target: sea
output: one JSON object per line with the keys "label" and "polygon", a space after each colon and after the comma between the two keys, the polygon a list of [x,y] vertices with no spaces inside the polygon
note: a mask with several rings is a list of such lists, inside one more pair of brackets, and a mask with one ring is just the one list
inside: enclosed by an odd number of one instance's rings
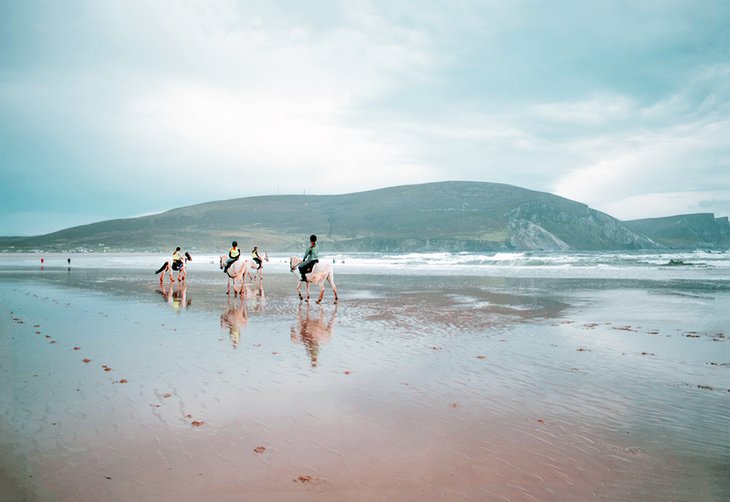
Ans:
{"label": "sea", "polygon": [[[578,278],[667,280],[678,279],[724,281],[730,280],[730,250],[702,250],[649,252],[644,250],[632,252],[543,252],[539,251],[482,253],[322,253],[322,260],[332,261],[338,274],[378,273],[397,275],[443,275]],[[2,253],[0,257],[0,268],[11,269],[42,267],[51,269],[68,268],[151,269],[155,270],[170,257],[153,253]],[[188,270],[215,270],[219,264],[219,256],[210,254],[193,255],[193,260],[188,266]],[[269,260],[265,268],[272,272],[288,272],[288,253],[267,253]]]}

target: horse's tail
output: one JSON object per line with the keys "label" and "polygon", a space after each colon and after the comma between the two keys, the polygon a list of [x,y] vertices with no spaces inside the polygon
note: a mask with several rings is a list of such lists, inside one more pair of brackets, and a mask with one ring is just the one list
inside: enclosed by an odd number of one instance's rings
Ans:
{"label": "horse's tail", "polygon": [[156,274],[158,274],[164,270],[168,267],[169,262],[166,261],[155,273]]}

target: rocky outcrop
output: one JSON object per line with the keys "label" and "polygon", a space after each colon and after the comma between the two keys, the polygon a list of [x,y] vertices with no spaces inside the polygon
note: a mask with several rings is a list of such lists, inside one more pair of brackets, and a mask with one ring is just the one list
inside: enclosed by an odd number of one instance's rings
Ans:
{"label": "rocky outcrop", "polygon": [[[528,249],[552,249],[556,250],[577,249],[586,250],[655,248],[659,246],[650,239],[631,230],[617,219],[581,204],[567,207],[563,207],[538,201],[532,201],[522,204],[516,209],[507,213],[511,221],[510,228],[519,230],[516,235],[516,241],[520,241],[518,236],[523,235],[525,226],[519,227],[518,222],[529,222],[535,226],[529,228],[529,235],[542,236],[541,241],[545,247],[528,247]],[[529,241],[522,244],[527,247]]]}

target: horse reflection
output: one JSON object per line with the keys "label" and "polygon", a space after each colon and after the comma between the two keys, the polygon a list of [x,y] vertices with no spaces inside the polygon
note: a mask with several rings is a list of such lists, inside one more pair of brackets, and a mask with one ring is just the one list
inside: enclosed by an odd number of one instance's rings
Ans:
{"label": "horse reflection", "polygon": [[175,289],[175,283],[171,283],[168,288],[165,287],[161,284],[157,292],[162,295],[165,301],[178,313],[183,309],[190,307],[192,300],[188,298],[186,292],[187,286],[184,282],[179,284],[179,286]]}
{"label": "horse reflection", "polygon": [[300,303],[297,313],[297,326],[291,327],[291,338],[292,342],[303,344],[310,359],[312,368],[318,366],[319,358],[320,345],[329,341],[332,336],[332,332],[336,317],[337,310],[336,306],[328,322],[325,320],[324,308],[320,306],[318,316],[314,317],[310,316],[310,305],[306,304],[306,312],[302,315],[302,307]]}
{"label": "horse reflection", "polygon": [[229,301],[228,309],[222,313],[220,317],[221,327],[227,328],[229,331],[229,335],[233,348],[236,349],[240,342],[240,337],[242,329],[247,325],[248,321],[247,312],[245,304],[241,299],[238,303],[234,298],[233,302]]}

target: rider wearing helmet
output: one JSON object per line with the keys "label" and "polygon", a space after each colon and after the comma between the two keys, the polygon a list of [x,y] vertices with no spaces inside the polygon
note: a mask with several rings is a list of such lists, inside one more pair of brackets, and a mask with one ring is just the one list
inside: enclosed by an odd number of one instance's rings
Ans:
{"label": "rider wearing helmet", "polygon": [[255,245],[251,253],[251,255],[253,260],[257,265],[256,269],[260,269],[262,266],[262,260],[258,253],[258,249]]}
{"label": "rider wearing helmet", "polygon": [[181,253],[181,248],[178,246],[174,252],[172,256],[172,270],[173,270],[177,271],[181,269],[183,264],[183,259]]}
{"label": "rider wearing helmet", "polygon": [[239,259],[241,253],[237,246],[238,246],[237,241],[233,241],[232,246],[229,250],[228,256],[229,256],[223,271],[225,273],[227,273],[228,268],[236,261]]}
{"label": "rider wearing helmet", "polygon": [[315,264],[318,263],[318,252],[317,239],[316,235],[310,235],[310,244],[305,253],[303,258],[303,262],[298,266],[299,271],[301,275],[301,281],[306,282],[305,274],[311,272]]}

